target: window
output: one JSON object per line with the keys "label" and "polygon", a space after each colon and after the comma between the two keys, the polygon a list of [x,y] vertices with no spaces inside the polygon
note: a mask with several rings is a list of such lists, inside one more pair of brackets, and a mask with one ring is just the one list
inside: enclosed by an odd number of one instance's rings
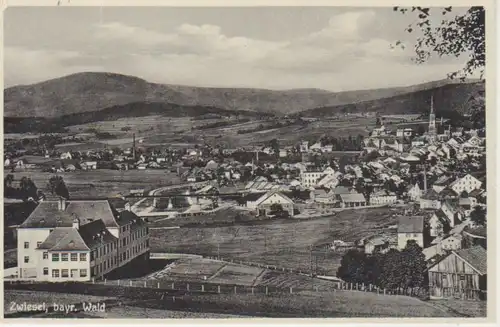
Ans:
{"label": "window", "polygon": [[62,253],[61,256],[61,261],[68,261],[68,253]]}
{"label": "window", "polygon": [[80,269],[80,277],[86,277],[87,275],[87,269]]}
{"label": "window", "polygon": [[59,269],[53,269],[52,272],[52,277],[57,278],[59,277]]}
{"label": "window", "polygon": [[44,260],[48,259],[48,252],[43,252],[43,258]]}
{"label": "window", "polygon": [[24,248],[27,249],[29,248],[29,242],[24,242]]}
{"label": "window", "polygon": [[80,253],[79,255],[80,261],[87,261],[87,254],[85,253]]}
{"label": "window", "polygon": [[69,277],[69,274],[68,269],[62,269],[61,273],[61,277],[64,277],[62,278],[67,277],[65,278]]}
{"label": "window", "polygon": [[39,248],[41,246],[42,242],[37,242],[37,248]]}
{"label": "window", "polygon": [[43,275],[48,275],[49,271],[48,267],[44,267],[43,270]]}
{"label": "window", "polygon": [[29,261],[29,256],[25,256],[24,259],[24,263],[28,263]]}
{"label": "window", "polygon": [[78,254],[76,253],[71,253],[71,261],[78,261]]}
{"label": "window", "polygon": [[78,269],[71,269],[70,274],[71,277],[73,278],[77,277]]}
{"label": "window", "polygon": [[57,253],[53,253],[52,256],[52,261],[54,262],[58,262],[59,260],[59,254]]}

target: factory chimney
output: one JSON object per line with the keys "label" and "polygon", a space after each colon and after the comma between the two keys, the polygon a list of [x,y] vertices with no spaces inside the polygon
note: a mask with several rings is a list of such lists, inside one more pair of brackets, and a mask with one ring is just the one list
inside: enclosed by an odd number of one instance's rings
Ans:
{"label": "factory chimney", "polygon": [[135,132],[133,135],[133,150],[132,148],[133,154],[133,158],[135,162],[136,159],[136,153],[135,138]]}

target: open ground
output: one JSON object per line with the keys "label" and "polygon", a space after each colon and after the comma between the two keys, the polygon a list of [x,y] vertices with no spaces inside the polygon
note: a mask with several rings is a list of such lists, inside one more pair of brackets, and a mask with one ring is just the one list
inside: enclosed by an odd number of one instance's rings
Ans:
{"label": "open ground", "polygon": [[[311,270],[311,256],[310,247],[321,244],[330,243],[334,240],[354,241],[367,236],[390,231],[387,227],[396,222],[395,213],[388,208],[374,208],[370,209],[349,210],[343,211],[334,216],[307,220],[278,220],[265,223],[249,225],[238,225],[222,227],[200,227],[169,229],[150,229],[151,252],[164,252],[189,253],[235,259],[307,271]],[[339,265],[342,254],[331,251],[314,254],[314,263],[318,271],[334,276]]]}

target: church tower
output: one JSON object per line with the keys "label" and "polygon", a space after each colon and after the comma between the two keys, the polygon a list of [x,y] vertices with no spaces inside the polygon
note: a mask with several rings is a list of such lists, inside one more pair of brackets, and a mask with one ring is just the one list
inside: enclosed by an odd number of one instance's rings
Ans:
{"label": "church tower", "polygon": [[436,137],[437,132],[436,129],[436,123],[434,109],[434,105],[433,96],[431,96],[431,108],[429,118],[429,126],[428,133],[431,140],[434,140]]}

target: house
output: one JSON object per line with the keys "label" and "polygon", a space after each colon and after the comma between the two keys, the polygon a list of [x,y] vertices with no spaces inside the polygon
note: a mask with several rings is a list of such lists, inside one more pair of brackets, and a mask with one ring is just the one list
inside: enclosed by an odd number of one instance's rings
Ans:
{"label": "house", "polygon": [[370,195],[369,205],[383,205],[392,204],[397,202],[397,197],[395,193],[382,191],[380,192],[374,193]]}
{"label": "house", "polygon": [[18,278],[40,281],[60,282],[77,281],[88,281],[92,279],[98,279],[117,269],[124,267],[134,260],[135,264],[143,264],[149,260],[149,234],[148,229],[143,220],[129,211],[118,212],[112,208],[108,200],[90,201],[67,200],[62,198],[57,201],[42,201],[22,224],[17,228],[18,242]]}
{"label": "house", "polygon": [[288,212],[289,216],[294,216],[294,201],[287,196],[280,192],[274,191],[270,191],[263,195],[255,201],[255,206],[257,210],[258,215],[263,215],[267,216],[273,211],[275,206],[280,206],[284,211]]}
{"label": "house", "polygon": [[144,163],[140,163],[142,164],[137,165],[137,169],[140,170],[147,170],[145,169],[149,166],[148,165]]}
{"label": "house", "polygon": [[323,189],[316,189],[310,192],[310,197],[313,202],[326,204],[330,204],[334,202],[334,198],[332,193],[328,193]]}
{"label": "house", "polygon": [[364,195],[360,193],[349,193],[347,194],[343,194],[337,195],[337,199],[340,203],[342,208],[362,207],[367,205],[367,203]]}
{"label": "house", "polygon": [[487,281],[487,254],[485,249],[479,245],[469,248],[450,252],[446,257],[436,262],[428,269],[429,291],[431,299],[450,298],[455,298],[465,300],[479,300],[486,299]]}
{"label": "house", "polygon": [[326,175],[327,176],[334,176],[335,172],[333,168],[329,167],[325,168],[327,169],[313,169],[301,171],[300,177],[302,185],[302,186],[306,187],[310,187],[315,186],[322,177]]}
{"label": "house", "polygon": [[385,237],[381,236],[377,236],[372,238],[364,240],[364,252],[367,254],[372,254],[376,252],[385,253],[392,248],[395,248],[395,244],[390,240]]}
{"label": "house", "polygon": [[429,220],[429,225],[430,231],[429,233],[431,237],[438,237],[449,232],[451,228],[451,224],[449,220],[447,215],[441,210],[436,210],[433,214]]}
{"label": "house", "polygon": [[450,222],[450,226],[453,227],[457,224],[464,220],[465,216],[464,210],[461,209],[458,204],[458,201],[451,200],[447,200],[442,203],[441,208],[442,211],[447,217]]}
{"label": "house", "polygon": [[411,185],[407,192],[408,196],[412,201],[416,201],[420,200],[421,195],[422,197],[423,192],[418,183],[415,183],[412,187]]}
{"label": "house", "polygon": [[279,152],[279,157],[282,158],[287,157],[288,153],[289,152],[285,149],[280,149]]}
{"label": "house", "polygon": [[457,178],[451,185],[450,183],[450,188],[454,190],[457,194],[462,194],[463,191],[466,191],[468,193],[472,192],[473,190],[481,188],[482,184],[480,180],[469,174],[468,174],[461,178]]}
{"label": "house", "polygon": [[436,191],[432,189],[429,189],[425,194],[421,196],[419,201],[421,210],[422,209],[438,209],[441,207],[441,203],[440,198]]}
{"label": "house", "polygon": [[82,169],[85,170],[93,170],[97,169],[97,161],[86,161],[81,164]]}
{"label": "house", "polygon": [[398,241],[398,249],[402,250],[406,247],[408,240],[414,240],[422,248],[424,248],[424,217],[420,216],[399,216],[397,235]]}
{"label": "house", "polygon": [[447,237],[442,240],[438,243],[438,247],[443,251],[452,251],[460,250],[462,247],[462,242],[463,238],[461,234],[455,234]]}

